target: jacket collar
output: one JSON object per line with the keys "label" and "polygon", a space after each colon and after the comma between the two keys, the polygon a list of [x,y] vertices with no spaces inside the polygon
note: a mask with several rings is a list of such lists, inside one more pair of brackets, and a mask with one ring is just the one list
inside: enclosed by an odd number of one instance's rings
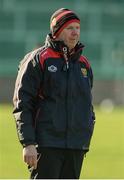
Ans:
{"label": "jacket collar", "polygon": [[72,61],[79,59],[80,56],[84,47],[85,46],[81,43],[79,41],[75,47],[72,52],[71,51],[70,53],[68,48],[63,41],[53,40],[55,39],[53,39],[51,34],[49,34],[46,36],[45,45],[46,47],[50,47],[56,51],[57,52],[61,54],[62,56],[65,52],[66,50],[66,54],[68,58],[74,60]]}

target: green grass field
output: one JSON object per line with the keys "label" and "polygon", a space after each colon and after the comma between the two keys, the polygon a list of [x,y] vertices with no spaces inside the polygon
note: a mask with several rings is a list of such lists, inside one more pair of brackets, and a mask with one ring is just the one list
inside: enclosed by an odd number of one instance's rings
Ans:
{"label": "green grass field", "polygon": [[[99,108],[95,108],[97,120],[93,137],[92,139],[90,151],[85,158],[81,175],[81,178],[86,179],[105,179],[103,178],[112,179],[124,179],[124,107],[122,108],[115,108],[111,113],[103,112]],[[10,178],[11,179],[20,179],[29,178],[29,174],[26,166],[22,160],[22,148],[18,141],[16,131],[15,124],[12,113],[12,106],[6,105],[1,105],[0,108],[0,179]]]}

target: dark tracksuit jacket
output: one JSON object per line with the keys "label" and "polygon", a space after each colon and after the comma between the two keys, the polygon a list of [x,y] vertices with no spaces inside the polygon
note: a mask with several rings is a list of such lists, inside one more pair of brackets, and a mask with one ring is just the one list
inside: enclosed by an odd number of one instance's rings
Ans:
{"label": "dark tracksuit jacket", "polygon": [[59,41],[53,41],[48,35],[44,46],[26,55],[20,64],[17,78],[15,86],[15,90],[13,99],[14,107],[14,111],[13,111],[16,122],[18,136],[21,143],[24,146],[31,144],[36,144],[40,147],[51,147],[64,148],[79,149],[87,151],[89,150],[90,141],[92,136],[94,124],[94,119],[95,119],[93,110],[92,101],[91,89],[93,84],[93,76],[91,67],[87,60],[84,56],[81,56],[83,46],[80,42],[76,45],[74,53],[69,56],[68,49],[64,43]]}

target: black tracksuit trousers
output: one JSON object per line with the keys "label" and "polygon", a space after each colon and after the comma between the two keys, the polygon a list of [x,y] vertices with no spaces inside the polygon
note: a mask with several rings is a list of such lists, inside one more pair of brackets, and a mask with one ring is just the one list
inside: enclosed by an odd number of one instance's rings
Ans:
{"label": "black tracksuit trousers", "polygon": [[84,152],[81,150],[69,149],[51,148],[42,148],[40,151],[38,159],[39,159],[38,162],[37,169],[35,170],[30,170],[31,174],[30,178],[33,179],[79,179],[80,174],[83,160],[84,158]]}

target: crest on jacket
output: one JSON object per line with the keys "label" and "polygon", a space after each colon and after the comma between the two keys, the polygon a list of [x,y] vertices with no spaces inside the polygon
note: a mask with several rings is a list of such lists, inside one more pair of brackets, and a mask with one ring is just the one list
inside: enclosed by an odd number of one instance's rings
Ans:
{"label": "crest on jacket", "polygon": [[84,77],[87,77],[87,69],[85,68],[81,68],[81,71]]}

